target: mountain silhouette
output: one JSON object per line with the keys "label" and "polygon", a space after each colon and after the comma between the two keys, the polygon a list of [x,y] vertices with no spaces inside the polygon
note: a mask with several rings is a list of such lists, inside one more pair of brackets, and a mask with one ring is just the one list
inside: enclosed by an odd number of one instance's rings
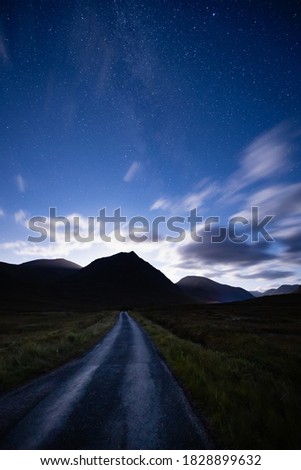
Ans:
{"label": "mountain silhouette", "polygon": [[264,292],[256,291],[251,291],[252,294],[256,297],[270,296],[277,295],[288,294],[295,293],[297,289],[301,286],[297,284],[292,285],[288,284],[284,284],[277,288],[273,288],[265,291]]}
{"label": "mountain silhouette", "polygon": [[219,302],[217,303],[240,301],[254,298],[253,295],[247,291],[239,287],[234,287],[227,285],[218,283],[205,277],[195,276],[186,276],[176,283],[182,290],[187,295],[194,298],[197,302],[212,303]]}
{"label": "mountain silhouette", "polygon": [[13,276],[19,279],[24,279],[31,282],[44,283],[61,279],[68,276],[77,270],[82,269],[79,265],[61,258],[55,259],[39,259],[23,263],[19,265],[14,265],[13,271],[11,272]]}
{"label": "mountain silhouette", "polygon": [[[0,262],[0,310],[13,311],[26,311],[77,310],[81,311],[104,309],[104,308],[129,309],[133,307],[168,304],[237,302],[247,300],[254,301],[254,296],[249,292],[241,288],[218,283],[208,278],[196,276],[187,276],[174,285],[164,274],[133,252],[127,253],[122,252],[108,257],[97,259],[84,268],[76,264],[61,258],[55,259],[39,259],[18,265]],[[273,289],[264,293],[266,297],[272,298],[277,294],[282,294],[291,292],[300,293],[300,287],[285,285],[277,289]],[[282,296],[276,295],[279,301]]]}
{"label": "mountain silhouette", "polygon": [[30,269],[43,269],[43,268],[47,269],[68,270],[80,269],[83,268],[79,265],[73,262],[67,260],[63,258],[57,258],[55,259],[39,259],[22,263],[19,267]]}
{"label": "mountain silhouette", "polygon": [[2,308],[34,310],[47,309],[77,309],[84,310],[88,308],[94,309],[105,308],[128,308],[148,305],[185,303],[192,301],[160,271],[139,257],[133,251],[131,253],[121,253],[108,257],[95,260],[84,268],[63,259],[51,260],[38,260],[16,265],[5,263],[0,263],[0,284],[1,304]]}
{"label": "mountain silhouette", "polygon": [[174,284],[160,271],[147,262],[137,256],[133,251],[129,253],[119,253],[115,255],[95,260],[91,264],[77,272],[73,275],[72,279],[66,280],[65,286],[72,283],[73,288],[80,289],[82,298],[88,299],[90,297],[98,300],[101,305],[124,305],[128,306],[157,304],[166,303],[182,303],[188,300],[178,287]]}

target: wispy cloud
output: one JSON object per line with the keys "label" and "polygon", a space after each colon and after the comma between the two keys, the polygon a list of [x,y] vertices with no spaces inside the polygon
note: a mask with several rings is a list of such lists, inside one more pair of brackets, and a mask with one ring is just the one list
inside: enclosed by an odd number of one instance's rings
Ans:
{"label": "wispy cloud", "polygon": [[0,217],[6,216],[5,215],[5,214],[4,210],[0,207]]}
{"label": "wispy cloud", "polygon": [[21,174],[17,174],[15,178],[18,190],[20,193],[24,193],[26,189],[26,184],[25,180]]}
{"label": "wispy cloud", "polygon": [[294,275],[294,271],[269,270],[261,270],[260,272],[256,271],[252,273],[246,274],[244,274],[238,273],[237,276],[243,279],[261,279],[266,280],[285,279],[290,277]]}
{"label": "wispy cloud", "polygon": [[171,209],[172,205],[172,199],[162,197],[158,199],[151,205],[150,209],[151,211],[156,210],[160,210],[160,209],[164,210],[168,210]]}
{"label": "wispy cloud", "polygon": [[69,243],[59,242],[51,244],[31,244],[22,240],[18,240],[14,242],[6,242],[0,244],[0,250],[6,250],[20,256],[27,258],[47,258],[62,257],[66,258],[76,251],[86,251],[91,246],[83,243]]}
{"label": "wispy cloud", "polygon": [[188,267],[197,267],[201,263],[231,265],[229,266],[245,267],[275,259],[275,256],[269,252],[269,246],[263,242],[259,242],[255,244],[245,243],[244,244],[234,243],[232,240],[226,239],[221,243],[213,243],[211,237],[212,233],[209,234],[202,232],[203,242],[192,242],[188,245],[182,247],[181,250],[183,257],[186,261]]}
{"label": "wispy cloud", "polygon": [[[227,275],[237,279],[257,279],[265,281],[285,278],[293,282],[301,261],[301,233],[299,228],[301,224],[301,182],[292,183],[288,177],[286,182],[285,177],[292,168],[292,156],[297,147],[296,143],[301,134],[299,129],[287,123],[283,123],[254,140],[241,154],[237,170],[232,173],[223,181],[206,181],[197,190],[189,192],[180,197],[161,196],[151,204],[150,210],[159,210],[173,212],[178,214],[185,209],[202,207],[202,213],[209,210],[213,216],[219,215],[225,221],[234,216],[244,216],[250,223],[243,226],[243,230],[250,238],[251,222],[251,206],[259,207],[260,220],[269,215],[274,216],[268,227],[268,231],[276,242],[272,244],[261,239],[257,242],[234,243],[227,238],[221,243],[212,243],[211,238],[204,230],[204,225],[198,223],[198,234],[203,236],[203,243],[189,239],[175,247],[179,260],[173,267],[198,273],[205,269],[217,279]],[[215,224],[214,228],[218,233],[221,224]]]}
{"label": "wispy cloud", "polygon": [[294,140],[300,134],[300,130],[286,122],[280,124],[268,132],[260,136],[247,147],[242,153],[240,164],[238,170],[233,173],[228,180],[225,190],[230,196],[252,185],[269,180],[289,171],[290,167],[290,156],[294,147]]}
{"label": "wispy cloud", "polygon": [[15,212],[14,217],[16,223],[22,225],[24,225],[27,220],[27,215],[25,211],[21,209],[19,211]]}
{"label": "wispy cloud", "polygon": [[[261,203],[269,198],[276,204],[286,206],[287,199],[290,199],[290,210],[299,203],[299,184],[292,185],[276,184],[277,178],[288,172],[291,166],[290,157],[295,147],[295,138],[301,135],[301,131],[288,123],[282,123],[253,141],[241,154],[238,169],[222,182],[216,181],[210,181],[207,177],[201,182],[196,190],[189,192],[181,197],[175,197],[161,196],[151,204],[150,210],[165,210],[177,212],[201,207],[205,203],[212,206],[218,202],[226,209],[232,204],[243,204],[247,202],[248,206]],[[281,199],[280,194],[284,196],[285,200]]]}
{"label": "wispy cloud", "polygon": [[195,208],[199,208],[204,205],[207,200],[215,194],[216,190],[216,185],[212,183],[206,178],[197,185],[197,189],[186,194],[182,197],[168,197],[163,197],[159,198],[151,205],[150,209],[151,211],[160,209],[176,213],[185,212]]}
{"label": "wispy cloud", "polygon": [[140,163],[136,161],[134,161],[124,176],[123,181],[127,182],[131,182],[134,179],[138,172],[140,168]]}

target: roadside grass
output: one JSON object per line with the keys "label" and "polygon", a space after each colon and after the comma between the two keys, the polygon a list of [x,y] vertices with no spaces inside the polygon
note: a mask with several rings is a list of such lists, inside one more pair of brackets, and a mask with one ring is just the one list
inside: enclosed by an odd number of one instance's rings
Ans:
{"label": "roadside grass", "polygon": [[283,311],[273,311],[266,308],[264,312],[237,303],[211,306],[187,306],[157,309],[141,309],[131,313],[144,327],[153,339],[162,355],[187,393],[195,407],[205,419],[215,439],[217,448],[242,449],[299,449],[301,445],[301,329],[300,316],[294,308]]}
{"label": "roadside grass", "polygon": [[78,357],[95,344],[111,329],[116,320],[118,312],[104,311],[98,313],[52,312],[38,313],[0,314],[0,393],[4,392],[17,385],[42,373],[55,368],[73,358]]}

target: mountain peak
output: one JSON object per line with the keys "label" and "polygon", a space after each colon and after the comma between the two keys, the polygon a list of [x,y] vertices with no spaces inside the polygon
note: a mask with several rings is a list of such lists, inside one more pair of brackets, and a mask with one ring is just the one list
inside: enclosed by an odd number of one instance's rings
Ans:
{"label": "mountain peak", "polygon": [[143,260],[133,251],[129,251],[131,252],[120,252],[111,256],[112,257],[117,257],[131,259],[129,258],[135,259],[133,258]]}
{"label": "mountain peak", "polygon": [[129,252],[122,252],[106,257],[97,259],[76,274],[78,289],[84,291],[86,297],[91,297],[99,296],[99,302],[109,305],[119,300],[119,304],[128,305],[143,305],[150,304],[182,302],[187,300],[178,287],[173,284],[164,274],[149,263],[141,258],[133,251]]}

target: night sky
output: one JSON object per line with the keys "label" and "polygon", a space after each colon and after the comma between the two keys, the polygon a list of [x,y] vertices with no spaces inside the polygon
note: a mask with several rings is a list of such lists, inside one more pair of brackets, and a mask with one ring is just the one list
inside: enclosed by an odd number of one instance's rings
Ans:
{"label": "night sky", "polygon": [[[0,199],[0,260],[17,263],[38,258],[64,257],[84,265],[99,257],[132,250],[159,268],[174,281],[186,275],[203,275],[218,281],[254,289],[262,289],[286,283],[301,283],[301,177],[300,160],[301,126],[301,10],[299,1],[207,1],[145,0],[63,1],[42,0],[0,2],[0,147],[1,182]],[[220,216],[222,226],[233,214],[251,218],[251,206],[258,206],[261,219],[266,215],[275,215],[268,227],[274,241],[268,243],[262,238],[241,244],[226,240],[222,243],[212,244],[201,223],[197,232],[204,235],[202,243],[193,242],[187,230],[186,239],[178,243],[164,242],[164,228],[157,241],[140,243],[100,240],[95,231],[95,240],[88,243],[65,242],[60,228],[56,243],[31,243],[27,239],[32,233],[28,227],[29,217],[48,216],[50,207],[55,207],[58,215],[67,217],[78,216],[84,235],[88,216],[97,216],[100,209],[105,208],[109,216],[118,207],[125,217],[142,216],[150,221],[158,216],[186,216],[194,207],[202,217]]]}

